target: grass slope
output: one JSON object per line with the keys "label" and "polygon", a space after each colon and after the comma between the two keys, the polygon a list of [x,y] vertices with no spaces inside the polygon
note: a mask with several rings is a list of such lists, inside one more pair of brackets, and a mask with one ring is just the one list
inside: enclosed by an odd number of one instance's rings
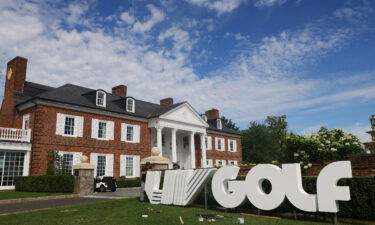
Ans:
{"label": "grass slope", "polygon": [[[276,224],[281,225],[295,225],[299,224],[303,225],[322,224],[326,225],[330,223],[322,223],[302,221],[297,221],[285,219],[277,220],[273,219],[242,216],[238,214],[228,213],[223,213],[215,211],[189,207],[180,207],[157,205],[151,205],[148,203],[142,203],[135,199],[123,199],[121,200],[114,200],[95,203],[84,204],[66,207],[61,207],[43,210],[5,215],[0,216],[0,224],[4,224],[8,225],[15,224],[34,224],[38,225],[45,224],[61,224],[66,225],[73,224],[77,225],[82,224],[88,224],[92,225],[99,224],[124,224],[135,225],[139,224],[148,225],[176,225],[181,224],[178,216],[182,216],[184,223],[188,225],[195,224],[213,224],[217,225],[232,224],[236,221],[237,217],[245,217],[245,224],[270,225]],[[197,214],[218,214],[232,217],[212,222],[198,222]],[[140,214],[148,214],[149,218],[141,218]],[[153,209],[151,212],[149,208]],[[162,211],[159,213],[156,211]]]}

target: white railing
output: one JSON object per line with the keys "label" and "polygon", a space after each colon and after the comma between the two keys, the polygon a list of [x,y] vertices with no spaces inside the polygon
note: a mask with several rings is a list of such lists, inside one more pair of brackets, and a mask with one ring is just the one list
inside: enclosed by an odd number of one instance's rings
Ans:
{"label": "white railing", "polygon": [[31,134],[31,129],[25,130],[21,129],[9,128],[0,127],[0,140],[13,141],[26,142],[30,142]]}

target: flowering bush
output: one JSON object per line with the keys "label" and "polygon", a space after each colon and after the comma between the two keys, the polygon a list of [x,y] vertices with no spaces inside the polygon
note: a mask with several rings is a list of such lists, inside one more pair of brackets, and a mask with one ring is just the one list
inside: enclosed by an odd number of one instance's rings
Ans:
{"label": "flowering bush", "polygon": [[306,135],[301,135],[291,134],[287,136],[286,141],[286,149],[289,155],[288,160],[291,161],[298,162],[302,165],[305,170],[311,167],[313,163],[328,161],[333,160],[340,160],[344,159],[349,155],[355,154],[366,153],[364,148],[357,137],[352,134],[346,134],[343,129],[338,129],[334,128],[330,130],[322,126],[318,132]]}

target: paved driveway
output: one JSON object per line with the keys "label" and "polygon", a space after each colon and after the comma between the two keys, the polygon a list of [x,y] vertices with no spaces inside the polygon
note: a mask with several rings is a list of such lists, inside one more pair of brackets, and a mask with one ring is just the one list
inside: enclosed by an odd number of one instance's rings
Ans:
{"label": "paved driveway", "polygon": [[61,199],[39,200],[27,202],[23,202],[4,204],[0,204],[0,214],[6,214],[23,211],[36,210],[41,209],[52,208],[56,207],[63,206],[75,205],[83,203],[88,203],[101,201],[115,199],[131,198],[135,197],[139,197],[140,193],[140,188],[120,188],[115,192],[103,192],[105,193],[96,192],[90,196],[76,197]]}
{"label": "paved driveway", "polygon": [[87,198],[98,198],[113,199],[117,199],[130,198],[139,197],[140,195],[140,187],[136,187],[134,188],[119,188],[114,192],[109,191],[105,192],[94,192],[94,194],[89,196],[84,196]]}

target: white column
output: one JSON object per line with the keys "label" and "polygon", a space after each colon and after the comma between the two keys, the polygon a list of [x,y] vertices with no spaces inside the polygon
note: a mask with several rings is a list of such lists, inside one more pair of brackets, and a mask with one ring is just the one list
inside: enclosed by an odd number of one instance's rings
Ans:
{"label": "white column", "polygon": [[191,132],[190,135],[190,150],[191,160],[191,164],[193,169],[196,168],[195,163],[196,165],[195,160],[195,143],[194,138],[195,132]]}
{"label": "white column", "polygon": [[31,151],[26,151],[24,157],[24,163],[23,168],[24,166],[23,171],[23,176],[29,176],[30,162],[30,157]]}
{"label": "white column", "polygon": [[173,163],[177,163],[177,151],[176,147],[177,149],[176,140],[176,133],[177,129],[173,128],[171,133],[172,135],[171,139],[172,145],[172,161]]}
{"label": "white column", "polygon": [[201,134],[200,136],[201,140],[201,147],[202,153],[201,166],[202,168],[206,168],[207,167],[206,156],[206,147],[205,140],[206,136],[205,134]]}
{"label": "white column", "polygon": [[159,148],[160,152],[159,156],[163,157],[161,156],[163,156],[162,151],[162,131],[163,127],[159,126],[156,127],[157,131],[157,147]]}

